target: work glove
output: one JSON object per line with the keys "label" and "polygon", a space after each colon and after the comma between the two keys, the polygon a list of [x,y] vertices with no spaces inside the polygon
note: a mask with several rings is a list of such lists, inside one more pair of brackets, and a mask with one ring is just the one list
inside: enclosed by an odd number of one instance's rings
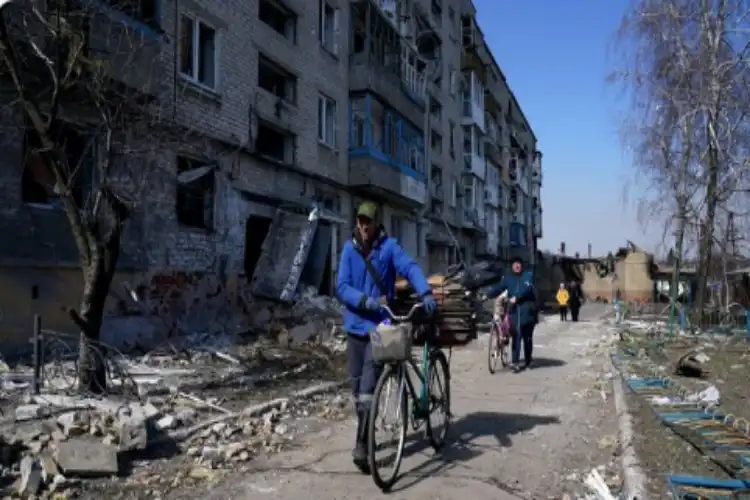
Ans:
{"label": "work glove", "polygon": [[435,298],[430,294],[423,296],[423,303],[425,311],[429,314],[434,314],[437,310],[437,304]]}
{"label": "work glove", "polygon": [[365,304],[365,309],[369,311],[379,311],[381,307],[381,303],[376,299],[374,298],[367,298]]}

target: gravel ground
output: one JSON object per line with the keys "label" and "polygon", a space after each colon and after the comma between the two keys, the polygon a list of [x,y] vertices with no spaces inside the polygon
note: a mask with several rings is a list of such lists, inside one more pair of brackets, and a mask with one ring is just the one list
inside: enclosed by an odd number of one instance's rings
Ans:
{"label": "gravel ground", "polygon": [[706,476],[720,478],[728,477],[720,468],[693,447],[662,424],[653,411],[641,396],[629,392],[625,396],[634,421],[635,438],[635,449],[644,472],[648,478],[648,488],[651,498],[666,498],[667,476],[671,474]]}
{"label": "gravel ground", "polygon": [[[646,349],[653,363],[661,367],[663,372],[694,394],[712,385],[720,390],[720,407],[724,412],[743,417],[750,415],[747,389],[750,378],[748,367],[750,360],[750,348],[743,338],[734,338],[701,336],[696,338],[678,337],[665,343],[644,340],[630,347]],[[653,496],[665,491],[666,477],[670,474],[705,476],[721,479],[729,479],[729,474],[684,439],[662,424],[643,397],[630,392],[627,396],[637,432],[636,449],[643,468],[650,480],[649,488]],[[677,361],[687,354],[692,354],[702,361],[702,367],[708,372],[701,378],[681,376],[674,373]],[[631,365],[639,375],[646,377],[650,376],[644,364],[637,361]]]}

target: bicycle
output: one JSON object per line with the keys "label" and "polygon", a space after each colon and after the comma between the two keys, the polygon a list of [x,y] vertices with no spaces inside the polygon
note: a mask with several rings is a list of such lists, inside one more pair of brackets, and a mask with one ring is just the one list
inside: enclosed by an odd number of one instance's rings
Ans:
{"label": "bicycle", "polygon": [[493,321],[490,330],[488,345],[488,367],[490,374],[496,373],[496,365],[498,358],[503,368],[508,365],[508,346],[510,342],[510,332],[511,328],[509,312],[506,311],[502,318],[497,315],[493,315]]}
{"label": "bicycle", "polygon": [[[389,490],[396,481],[403,456],[407,429],[410,419],[412,427],[415,431],[425,422],[426,434],[434,451],[439,451],[444,445],[450,421],[450,377],[448,361],[441,348],[433,346],[427,340],[422,349],[421,368],[410,355],[400,357],[405,359],[387,361],[379,378],[373,396],[373,404],[368,425],[367,443],[368,453],[368,463],[374,483],[383,491]],[[393,389],[397,400],[396,423],[402,425],[397,437],[398,443],[393,463],[393,472],[387,477],[380,472],[381,461],[376,460],[375,454],[378,450],[375,435],[379,422],[385,429],[394,430],[384,423],[386,411],[381,412],[381,394],[389,395]],[[396,316],[387,305],[382,308],[395,324],[395,328],[403,328],[422,304],[415,304],[405,316]],[[430,418],[436,406],[440,406],[444,411],[445,416],[441,432],[437,432],[440,425],[433,425]],[[419,395],[410,376],[409,367],[421,384]],[[438,371],[442,371],[444,383],[442,388],[437,376]],[[414,333],[414,324],[408,332],[404,332],[410,340]],[[437,326],[433,323],[425,326],[434,329],[432,333],[437,333]],[[438,384],[437,390],[432,388],[433,376]],[[407,351],[411,351],[411,342],[408,342]]]}

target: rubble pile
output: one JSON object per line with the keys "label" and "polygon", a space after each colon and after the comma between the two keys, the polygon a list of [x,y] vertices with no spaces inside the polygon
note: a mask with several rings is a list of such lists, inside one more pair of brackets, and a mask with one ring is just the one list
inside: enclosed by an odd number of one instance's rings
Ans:
{"label": "rubble pile", "polygon": [[329,342],[337,333],[341,333],[341,307],[336,298],[318,295],[315,287],[309,287],[299,292],[295,302],[291,307],[276,306],[272,313],[273,321],[279,324],[280,330],[279,342],[283,344],[294,345],[313,341],[319,343]]}
{"label": "rubble pile", "polygon": [[158,458],[171,458],[162,454],[164,450],[171,450],[170,455],[181,455],[192,465],[175,476],[158,473],[159,480],[150,477],[147,483],[166,482],[169,488],[182,484],[178,479],[202,480],[212,475],[204,471],[218,469],[250,460],[259,453],[277,451],[294,436],[294,425],[304,418],[342,419],[348,409],[348,400],[341,395],[316,395],[308,399],[284,400],[257,415],[250,411],[230,412],[214,402],[176,395],[170,398],[153,398],[147,402],[120,402],[109,399],[77,398],[53,395],[28,397],[26,403],[16,408],[14,425],[10,430],[0,433],[0,479],[10,483],[17,494],[28,496],[72,496],[82,485],[81,479],[122,476],[128,465],[157,451],[162,453]]}

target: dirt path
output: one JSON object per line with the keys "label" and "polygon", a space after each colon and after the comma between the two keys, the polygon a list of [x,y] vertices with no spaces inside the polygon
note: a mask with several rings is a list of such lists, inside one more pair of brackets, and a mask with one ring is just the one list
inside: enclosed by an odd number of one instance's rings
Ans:
{"label": "dirt path", "polygon": [[[607,363],[604,350],[586,349],[586,345],[601,338],[602,330],[598,319],[604,311],[603,306],[591,305],[583,310],[583,321],[579,323],[562,323],[551,317],[537,327],[535,353],[536,365],[533,370],[516,375],[504,372],[491,376],[486,369],[486,340],[478,342],[473,347],[454,354],[451,365],[454,420],[449,434],[450,444],[437,456],[419,434],[412,433],[401,470],[403,475],[387,498],[396,500],[445,499],[536,499],[561,498],[564,492],[581,493],[580,473],[611,460],[614,448],[599,449],[596,442],[604,435],[616,435],[616,421],[610,398],[604,403],[599,390],[592,391],[596,377]],[[210,498],[308,500],[312,498],[359,500],[384,497],[368,477],[353,471],[350,455],[355,423],[350,420],[332,425],[306,437],[299,447],[254,463],[250,470],[233,476],[210,490]],[[170,499],[209,498],[207,492],[174,492]]]}

